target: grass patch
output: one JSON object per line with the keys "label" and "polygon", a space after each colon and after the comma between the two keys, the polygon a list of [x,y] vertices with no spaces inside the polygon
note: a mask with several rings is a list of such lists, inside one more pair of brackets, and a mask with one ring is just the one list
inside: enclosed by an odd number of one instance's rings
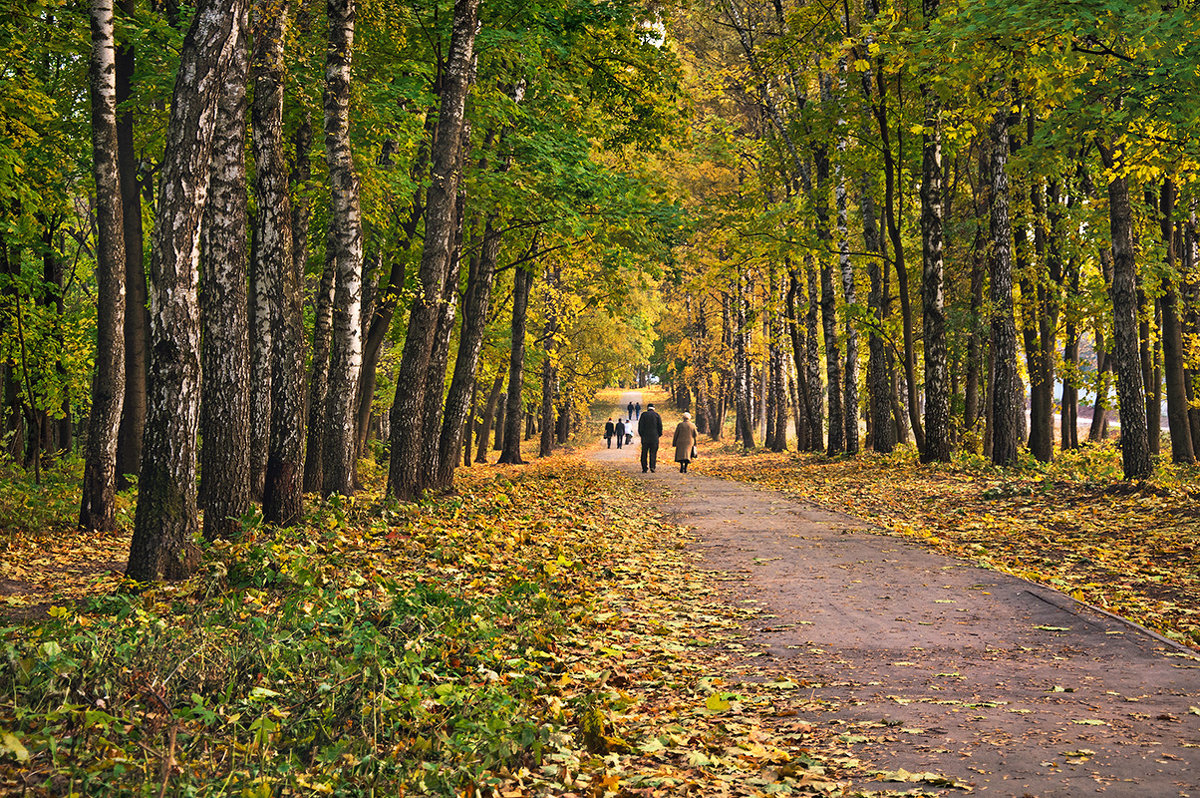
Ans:
{"label": "grass patch", "polygon": [[[41,619],[0,624],[0,792],[129,796],[438,795],[581,795],[725,793],[734,782],[743,795],[842,790],[855,760],[795,715],[821,706],[796,692],[729,683],[745,665],[736,634],[748,612],[723,605],[690,563],[684,530],[656,519],[630,480],[562,456],[521,468],[475,468],[460,473],[458,493],[416,506],[381,502],[377,494],[313,505],[304,526],[274,531],[250,519],[243,540],[209,547],[195,579],[134,595],[115,590],[117,575],[79,586]],[[105,557],[122,559],[128,542],[114,536]],[[26,553],[18,566],[31,576],[41,568]]]}

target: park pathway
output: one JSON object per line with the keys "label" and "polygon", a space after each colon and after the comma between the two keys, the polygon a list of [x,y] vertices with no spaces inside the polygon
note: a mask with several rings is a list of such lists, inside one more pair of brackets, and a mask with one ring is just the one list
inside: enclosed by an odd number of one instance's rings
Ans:
{"label": "park pathway", "polygon": [[[883,770],[934,771],[972,785],[975,794],[1045,798],[1085,795],[1200,798],[1200,660],[1183,649],[1055,591],[935,553],[905,541],[867,531],[865,522],[741,483],[677,472],[667,447],[674,424],[666,424],[663,452],[668,456],[655,474],[640,474],[637,439],[623,451],[600,449],[592,459],[628,472],[643,483],[663,513],[694,530],[701,567],[712,571],[729,601],[750,604],[764,611],[747,631],[765,675],[786,673],[832,709],[810,718],[813,722],[841,724],[858,754]],[[857,789],[923,789],[928,794],[963,794],[961,790],[917,784],[856,783]],[[621,398],[622,405],[641,396],[633,392]]]}

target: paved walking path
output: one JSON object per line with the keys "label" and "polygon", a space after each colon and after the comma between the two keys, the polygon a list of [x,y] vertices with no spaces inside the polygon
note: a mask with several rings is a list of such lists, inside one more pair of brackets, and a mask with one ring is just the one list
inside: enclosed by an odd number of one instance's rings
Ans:
{"label": "paved walking path", "polygon": [[[788,673],[834,709],[811,720],[844,724],[859,753],[883,770],[935,771],[972,785],[976,793],[1001,796],[1200,796],[1200,660],[1175,646],[1047,588],[931,552],[915,544],[866,531],[864,522],[737,482],[679,473],[668,457],[655,474],[640,474],[637,438],[621,451],[600,449],[593,458],[642,479],[663,512],[695,530],[702,567],[712,569],[732,602],[752,602],[764,611],[750,632],[766,673]],[[857,788],[900,790],[921,787],[930,793],[963,794],[922,784],[871,783]],[[621,408],[641,394],[631,393],[621,398]]]}

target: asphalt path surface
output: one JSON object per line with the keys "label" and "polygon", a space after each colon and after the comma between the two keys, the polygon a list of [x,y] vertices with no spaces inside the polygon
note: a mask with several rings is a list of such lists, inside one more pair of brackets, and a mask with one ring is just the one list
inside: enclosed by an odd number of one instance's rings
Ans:
{"label": "asphalt path surface", "polygon": [[[658,473],[640,473],[638,438],[621,450],[601,448],[592,459],[641,479],[662,513],[694,530],[701,567],[711,571],[727,600],[763,610],[749,629],[748,647],[769,674],[788,673],[828,708],[810,719],[842,728],[858,754],[882,770],[941,773],[971,786],[975,794],[1049,797],[1086,795],[1200,798],[1200,660],[1180,646],[1048,588],[929,551],[921,546],[870,531],[865,522],[738,482],[678,472],[669,443],[674,424],[666,424]],[[921,789],[927,794],[964,794],[962,789],[880,782],[856,783],[857,789]],[[620,407],[641,399],[640,392],[623,395]]]}

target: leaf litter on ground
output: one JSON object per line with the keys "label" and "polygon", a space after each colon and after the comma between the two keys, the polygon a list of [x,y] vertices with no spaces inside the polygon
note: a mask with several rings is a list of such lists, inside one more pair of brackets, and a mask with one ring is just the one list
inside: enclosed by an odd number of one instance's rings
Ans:
{"label": "leaf litter on ground", "polygon": [[[450,795],[493,796],[846,795],[865,767],[831,731],[800,717],[823,710],[790,680],[746,658],[739,631],[756,610],[726,604],[692,562],[686,531],[657,517],[630,480],[572,457],[556,457],[523,468],[479,467],[460,473],[457,493],[419,504],[381,503],[378,492],[315,504],[304,526],[274,531],[251,521],[241,541],[211,545],[199,574],[189,582],[121,592],[116,574],[68,582],[35,595],[60,601],[38,619],[11,613],[0,624],[0,793],[147,795]],[[36,586],[46,574],[37,557],[69,523],[26,544],[4,563]],[[127,538],[80,537],[87,558],[121,559]],[[68,541],[53,554],[57,572],[72,566]]]}

